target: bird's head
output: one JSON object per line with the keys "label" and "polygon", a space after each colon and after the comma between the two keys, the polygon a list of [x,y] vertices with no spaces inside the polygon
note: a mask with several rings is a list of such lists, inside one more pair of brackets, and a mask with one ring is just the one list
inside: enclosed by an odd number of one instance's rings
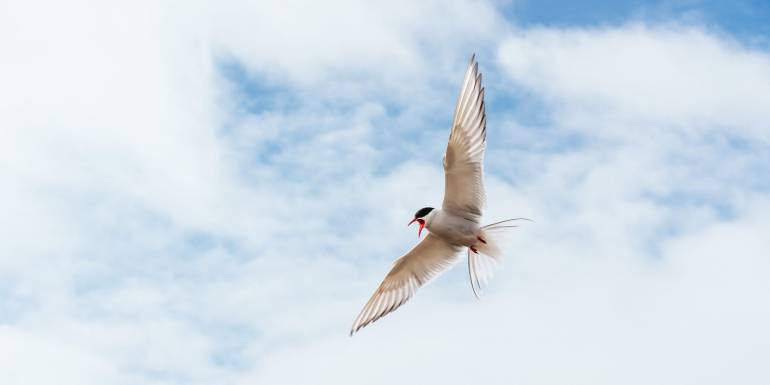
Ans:
{"label": "bird's head", "polygon": [[431,207],[424,207],[416,212],[413,219],[409,222],[408,226],[416,222],[419,224],[418,237],[419,238],[422,231],[426,224],[427,217],[435,210]]}

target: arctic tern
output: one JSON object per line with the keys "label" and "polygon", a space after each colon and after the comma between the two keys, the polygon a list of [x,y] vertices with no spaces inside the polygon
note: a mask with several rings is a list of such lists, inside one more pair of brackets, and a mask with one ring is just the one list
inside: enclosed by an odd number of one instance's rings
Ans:
{"label": "arctic tern", "polygon": [[418,239],[424,227],[428,229],[429,234],[408,252],[395,261],[390,271],[355,320],[350,331],[350,335],[398,308],[414,295],[417,289],[453,266],[459,259],[462,251],[466,250],[471,287],[477,298],[480,287],[491,277],[492,269],[501,257],[498,234],[516,226],[510,222],[526,218],[509,219],[484,226],[480,225],[485,198],[483,179],[483,161],[486,144],[486,121],[484,91],[477,63],[473,54],[466,71],[454,113],[449,139],[443,160],[445,175],[445,187],[444,198],[441,208],[424,207],[416,212],[409,225],[415,223],[419,224]]}

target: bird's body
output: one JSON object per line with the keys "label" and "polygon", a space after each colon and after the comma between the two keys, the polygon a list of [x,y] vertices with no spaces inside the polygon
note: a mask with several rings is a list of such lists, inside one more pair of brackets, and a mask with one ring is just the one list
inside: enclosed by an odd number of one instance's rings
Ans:
{"label": "bird's body", "polygon": [[437,208],[432,211],[425,220],[426,222],[425,227],[433,234],[445,241],[453,245],[471,247],[480,243],[479,238],[481,231],[481,227],[477,221],[465,217],[461,214],[455,214],[447,210]]}
{"label": "bird's body", "polygon": [[396,309],[412,297],[418,288],[448,269],[458,262],[463,251],[467,252],[470,281],[474,294],[489,277],[501,254],[497,239],[499,234],[514,226],[509,223],[515,219],[507,220],[481,227],[485,195],[483,181],[483,161],[486,144],[486,119],[484,99],[484,89],[481,84],[481,76],[474,56],[467,68],[454,114],[449,139],[443,161],[445,176],[445,194],[441,208],[426,207],[417,211],[411,223],[419,222],[418,238],[425,227],[430,233],[408,252],[394,262],[393,267],[355,320],[350,335]]}

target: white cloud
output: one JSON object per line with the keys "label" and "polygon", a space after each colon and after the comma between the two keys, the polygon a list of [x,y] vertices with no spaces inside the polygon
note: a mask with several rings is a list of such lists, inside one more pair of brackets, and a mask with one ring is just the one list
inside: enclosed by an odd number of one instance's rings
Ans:
{"label": "white cloud", "polygon": [[[357,89],[364,85],[374,84],[392,94],[424,85],[404,83],[405,76],[423,76],[430,78],[435,72],[446,73],[447,66],[454,69],[455,65],[440,60],[455,55],[458,48],[470,50],[487,47],[488,42],[503,28],[503,22],[496,10],[488,2],[454,1],[428,1],[417,4],[407,1],[388,1],[364,2],[344,0],[320,3],[301,1],[275,2],[235,2],[211,10],[213,27],[221,49],[246,62],[251,70],[269,75],[268,81],[297,83],[324,87],[323,96],[330,99],[347,97],[340,92],[350,85]],[[362,95],[354,94],[349,100],[359,102]],[[371,77],[370,73],[377,73],[378,77]]]}
{"label": "white cloud", "polygon": [[700,28],[676,26],[652,27],[634,24],[615,29],[538,29],[521,31],[505,41],[500,47],[500,62],[518,85],[534,90],[564,109],[564,118],[578,119],[581,126],[588,128],[589,123],[598,114],[617,119],[618,123],[607,128],[633,136],[636,126],[628,126],[626,120],[667,128],[672,125],[711,128],[728,126],[733,134],[744,134],[767,141],[770,130],[770,113],[765,103],[770,97],[770,60],[766,52],[743,48],[740,43],[714,35]]}
{"label": "white cloud", "polygon": [[[770,315],[761,305],[769,292],[766,235],[770,218],[767,184],[756,175],[767,174],[768,55],[694,27],[627,26],[613,29],[512,29],[487,2],[339,4],[310,3],[149,4],[11,3],[0,17],[0,43],[8,52],[0,78],[1,165],[0,280],[0,370],[2,383],[220,383],[394,382],[407,380],[449,383],[765,383],[770,334],[764,330]],[[492,109],[488,160],[490,219],[523,215],[537,220],[513,235],[511,254],[481,304],[473,302],[462,265],[433,284],[402,309],[350,339],[346,328],[391,261],[416,240],[404,227],[414,209],[441,201],[440,156],[460,73],[471,50],[478,50],[489,89],[542,101],[549,125],[541,127],[502,121],[517,115],[506,108]],[[218,67],[223,61],[244,67],[246,84],[233,85]],[[252,109],[242,106],[250,97],[264,104]],[[498,48],[498,69],[488,53]],[[263,101],[285,96],[291,103]]]}
{"label": "white cloud", "polygon": [[98,381],[110,381],[114,376],[113,368],[108,359],[96,357],[75,346],[67,346],[42,338],[38,335],[6,326],[0,326],[0,343],[4,346],[0,350],[0,357],[3,371],[0,377],[3,383],[14,384],[67,383],[98,383]]}

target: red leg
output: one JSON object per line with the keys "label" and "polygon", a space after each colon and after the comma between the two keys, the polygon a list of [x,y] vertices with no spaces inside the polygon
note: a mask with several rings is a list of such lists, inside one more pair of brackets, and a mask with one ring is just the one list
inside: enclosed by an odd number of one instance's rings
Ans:
{"label": "red leg", "polygon": [[472,246],[470,247],[469,247],[471,251],[472,251],[477,254],[478,254],[478,252],[476,248]]}
{"label": "red leg", "polygon": [[487,244],[487,242],[479,236],[477,236],[477,239],[483,243],[483,244]]}

